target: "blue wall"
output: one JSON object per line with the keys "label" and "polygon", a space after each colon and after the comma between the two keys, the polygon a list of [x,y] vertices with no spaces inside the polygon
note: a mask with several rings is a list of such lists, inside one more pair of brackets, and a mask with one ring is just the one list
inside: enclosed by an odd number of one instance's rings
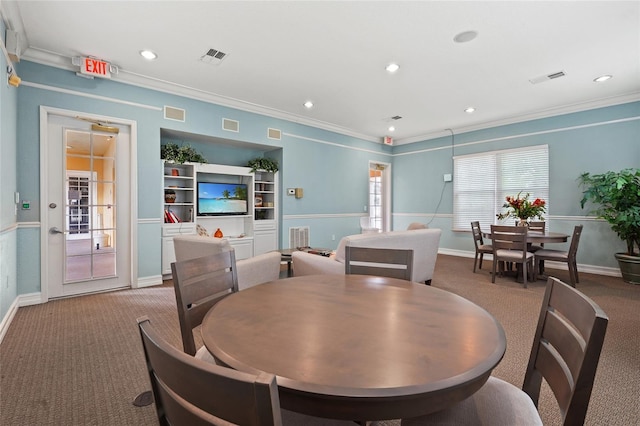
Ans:
{"label": "blue wall", "polygon": [[[24,84],[17,90],[0,87],[2,146],[2,209],[0,217],[3,229],[13,226],[13,188],[17,187],[23,198],[32,201],[32,210],[18,212],[18,236],[10,235],[9,244],[17,255],[17,262],[2,260],[3,271],[17,268],[17,279],[10,280],[9,291],[1,289],[0,319],[6,314],[6,305],[18,295],[40,291],[39,250],[40,193],[39,160],[39,109],[41,105],[137,121],[138,191],[138,278],[159,277],[161,268],[161,227],[162,171],[159,157],[162,129],[262,145],[237,151],[225,145],[184,140],[203,152],[211,163],[240,165],[263,151],[279,159],[281,189],[300,187],[304,189],[304,198],[282,195],[280,245],[287,248],[289,226],[311,226],[311,245],[334,249],[342,236],[359,232],[359,220],[368,202],[368,161],[392,163],[393,199],[393,229],[403,229],[411,221],[427,222],[444,230],[440,249],[454,253],[466,254],[474,249],[469,233],[451,231],[452,203],[452,184],[443,182],[443,174],[452,172],[452,155],[540,144],[549,144],[551,189],[550,210],[551,230],[570,232],[575,223],[586,224],[578,262],[597,267],[616,267],[611,254],[623,246],[604,222],[589,219],[579,206],[580,193],[575,180],[582,171],[596,172],[639,166],[640,148],[636,138],[640,131],[640,102],[598,109],[487,129],[456,135],[453,147],[451,136],[391,147],[287,121],[229,108],[193,99],[101,79],[89,80],[78,77],[72,72],[23,61],[18,69]],[[163,105],[186,109],[186,123],[164,120],[162,110]],[[222,117],[240,121],[240,130],[237,134],[222,130]],[[268,128],[281,129],[282,140],[271,140],[266,137]],[[17,159],[17,164],[5,159],[5,153]],[[4,205],[10,199],[11,213]]]}
{"label": "blue wall", "polygon": [[[17,286],[17,262],[16,258],[17,248],[17,222],[15,212],[14,194],[17,189],[16,166],[16,148],[17,96],[18,89],[7,85],[7,64],[4,55],[0,55],[0,325],[16,299],[18,293]],[[0,19],[0,36],[4,38],[5,32],[5,27]],[[4,330],[0,326],[0,340]]]}
{"label": "blue wall", "polygon": [[[547,144],[549,148],[550,195],[547,218],[551,231],[571,234],[576,224],[584,224],[578,255],[578,264],[618,269],[612,253],[626,250],[624,244],[605,222],[588,217],[589,209],[582,210],[579,202],[583,194],[577,183],[578,176],[585,172],[596,173],[640,166],[640,102],[631,103],[486,129],[457,135],[453,138],[446,137],[399,147],[394,151],[394,221],[396,229],[413,220],[425,222],[433,220],[430,226],[444,229],[440,246],[451,250],[473,251],[473,242],[468,232],[451,232],[453,208],[452,183],[443,183],[443,173],[453,173],[452,156],[519,147]],[[443,194],[439,209],[435,211],[441,193]],[[421,183],[416,187],[409,184],[417,180]]]}

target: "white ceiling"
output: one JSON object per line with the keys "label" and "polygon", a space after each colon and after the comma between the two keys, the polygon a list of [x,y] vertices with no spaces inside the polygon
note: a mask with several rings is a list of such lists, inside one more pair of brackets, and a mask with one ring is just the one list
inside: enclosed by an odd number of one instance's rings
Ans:
{"label": "white ceiling", "polygon": [[[512,1],[506,2],[460,1],[287,1],[1,1],[0,8],[7,27],[18,32],[23,59],[73,70],[72,56],[95,56],[120,67],[114,80],[165,90],[377,141],[388,134],[401,144],[442,135],[447,128],[457,133],[488,126],[626,102],[640,100],[640,1]],[[211,47],[228,54],[218,66],[198,61]],[[469,43],[454,43],[454,35],[469,30],[478,31],[478,37]],[[564,70],[566,76],[534,85],[528,80]],[[137,52],[149,48],[159,55],[153,62],[142,59]],[[384,70],[389,62],[397,62],[402,68],[392,76]],[[607,73],[614,77],[605,83],[593,83],[594,78]],[[307,99],[316,105],[309,111],[302,106]],[[477,108],[473,115],[463,112],[468,105]],[[397,129],[392,134],[386,129],[393,123]],[[394,122],[390,118],[397,115],[403,118]]]}

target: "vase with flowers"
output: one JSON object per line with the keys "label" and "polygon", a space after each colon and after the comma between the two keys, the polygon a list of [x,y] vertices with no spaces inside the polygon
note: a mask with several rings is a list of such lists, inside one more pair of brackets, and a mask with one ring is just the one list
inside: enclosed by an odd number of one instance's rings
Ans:
{"label": "vase with flowers", "polygon": [[529,219],[536,217],[541,220],[544,220],[543,213],[546,213],[546,202],[538,197],[534,201],[529,200],[530,194],[528,193],[522,197],[520,191],[517,196],[507,196],[503,205],[503,207],[508,209],[506,212],[496,215],[499,220],[503,220],[510,217],[519,219],[520,223],[518,224],[526,226]]}

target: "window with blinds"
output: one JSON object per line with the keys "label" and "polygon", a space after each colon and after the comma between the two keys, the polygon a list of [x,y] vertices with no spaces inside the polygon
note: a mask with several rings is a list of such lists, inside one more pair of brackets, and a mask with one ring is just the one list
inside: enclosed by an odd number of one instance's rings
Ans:
{"label": "window with blinds", "polygon": [[454,157],[453,222],[453,230],[470,230],[470,221],[479,221],[482,229],[489,229],[491,224],[516,224],[513,218],[497,221],[496,215],[507,210],[502,207],[508,195],[515,196],[521,192],[521,196],[530,193],[530,199],[540,198],[546,200],[547,215],[549,211],[549,178],[548,145],[541,145],[517,149],[495,151]]}

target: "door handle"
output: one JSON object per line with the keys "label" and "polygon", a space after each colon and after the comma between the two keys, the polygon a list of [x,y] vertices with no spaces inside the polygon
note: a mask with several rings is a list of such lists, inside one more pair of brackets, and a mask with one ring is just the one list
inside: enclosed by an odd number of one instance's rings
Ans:
{"label": "door handle", "polygon": [[64,234],[65,232],[60,230],[56,227],[52,227],[49,229],[49,233],[53,235],[54,234]]}

